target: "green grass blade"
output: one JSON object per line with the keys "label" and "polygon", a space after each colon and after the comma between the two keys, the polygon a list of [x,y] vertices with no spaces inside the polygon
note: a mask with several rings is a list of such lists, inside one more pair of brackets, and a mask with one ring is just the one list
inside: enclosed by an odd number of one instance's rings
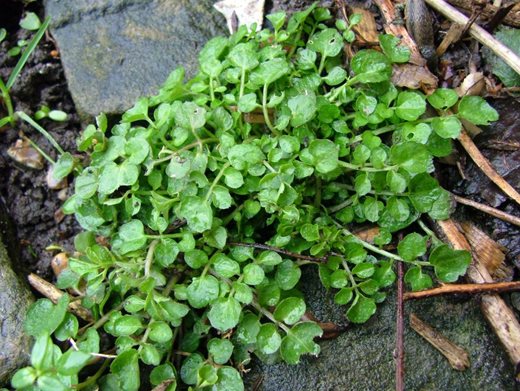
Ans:
{"label": "green grass blade", "polygon": [[6,84],[8,90],[12,87],[17,77],[26,63],[29,57],[36,47],[43,36],[48,26],[50,21],[50,17],[47,17],[38,30],[26,48],[12,72]]}
{"label": "green grass blade", "polygon": [[42,127],[37,123],[29,116],[26,113],[19,111],[15,114],[24,121],[30,124],[31,125],[43,135],[60,154],[64,154],[65,152],[52,136]]}

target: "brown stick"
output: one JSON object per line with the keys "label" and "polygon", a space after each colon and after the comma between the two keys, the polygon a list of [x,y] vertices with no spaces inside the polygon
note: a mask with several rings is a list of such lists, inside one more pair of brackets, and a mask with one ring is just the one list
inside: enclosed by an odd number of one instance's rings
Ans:
{"label": "brown stick", "polygon": [[515,225],[520,227],[520,218],[507,213],[495,208],[489,206],[457,195],[453,195],[453,198],[459,203],[469,206],[507,222]]}
{"label": "brown stick", "polygon": [[404,291],[403,280],[403,263],[398,261],[397,266],[398,277],[397,282],[397,303],[396,326],[396,391],[404,391],[404,315],[404,302],[403,295]]}
{"label": "brown stick", "polygon": [[422,299],[434,296],[449,294],[473,294],[478,293],[501,292],[520,291],[520,281],[514,282],[483,283],[475,284],[445,284],[436,288],[414,292],[406,292],[404,295],[404,300]]}
{"label": "brown stick", "polygon": [[[32,287],[44,296],[51,300],[52,302],[56,303],[62,295],[67,294],[57,288],[52,284],[45,280],[35,274],[31,273],[28,277],[28,281]],[[71,301],[68,306],[70,311],[84,320],[90,323],[93,319],[91,313],[86,309],[77,301]]]}
{"label": "brown stick", "polygon": [[[487,320],[504,347],[510,359],[515,367],[520,363],[520,324],[511,310],[500,296],[496,294],[484,294],[481,300],[481,308]],[[444,235],[451,245],[456,249],[471,251],[471,247],[452,219],[448,219],[443,221],[437,221],[436,223],[440,233]],[[475,283],[488,283],[493,282],[489,272],[482,264],[476,254],[473,254],[473,261],[468,269],[467,276],[469,280]]]}
{"label": "brown stick", "polygon": [[[515,71],[520,74],[520,58],[513,51],[496,39],[484,29],[476,24],[473,24],[469,30],[470,35],[478,41],[492,50],[495,54],[501,58]],[[467,25],[469,18],[443,0],[425,0],[430,6],[450,20],[461,25]]]}
{"label": "brown stick", "polygon": [[444,336],[421,320],[414,314],[410,314],[410,327],[425,339],[443,355],[449,362],[452,367],[457,370],[462,371],[470,367],[469,354],[462,348],[450,341]]}
{"label": "brown stick", "polygon": [[[514,9],[507,14],[504,19],[503,23],[516,27],[520,27],[520,7],[517,7],[516,10]],[[448,2],[464,10],[470,14],[474,8],[474,0],[448,0]],[[489,19],[493,18],[499,9],[500,8],[490,4],[485,4],[482,11],[481,18]]]}
{"label": "brown stick", "polygon": [[249,247],[259,249],[272,251],[298,259],[306,260],[319,263],[326,262],[328,258],[324,257],[319,258],[300,254],[292,252],[276,247],[258,243],[233,242],[226,243],[231,246],[236,246]]}
{"label": "brown stick", "polygon": [[[459,139],[460,143],[475,163],[489,179],[495,183],[502,191],[520,205],[520,194],[506,181],[501,177],[482,154],[464,129],[462,129]],[[520,58],[519,61],[519,67],[520,65]]]}

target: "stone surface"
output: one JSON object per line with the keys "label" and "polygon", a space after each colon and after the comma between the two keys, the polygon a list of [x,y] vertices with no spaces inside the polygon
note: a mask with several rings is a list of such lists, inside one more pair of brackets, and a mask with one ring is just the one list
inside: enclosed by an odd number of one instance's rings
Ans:
{"label": "stone surface", "polygon": [[224,17],[212,8],[213,1],[209,0],[80,0],[71,2],[67,0],[45,0],[46,14],[51,17],[51,32],[57,41],[69,88],[79,114],[84,117],[91,117],[103,112],[110,114],[120,113],[132,106],[138,97],[154,94],[172,70],[180,64],[186,68],[188,77],[194,74],[197,66],[197,54],[204,43],[213,36],[227,34]]}
{"label": "stone surface", "polygon": [[[451,299],[436,298],[406,304],[406,314],[405,351],[406,355],[405,370],[406,390],[415,391],[459,390],[470,391],[507,391],[516,389],[513,377],[514,370],[494,335],[481,315],[477,299],[459,301]],[[297,367],[283,364],[266,365],[255,360],[251,371],[246,375],[246,389],[254,389],[258,391],[337,391],[343,390],[362,391],[383,391],[395,389],[395,368],[393,354],[395,347],[395,296],[391,293],[386,303],[380,306],[377,313],[367,324],[359,326],[349,326],[348,330],[335,339],[320,342],[321,353],[318,358],[306,356]],[[463,372],[457,372],[450,367],[446,359],[429,344],[408,327],[408,316],[412,312],[469,352],[472,367]],[[307,272],[304,278],[305,295],[311,309],[320,320],[344,323],[343,309],[333,305],[333,294],[325,294],[318,280]],[[258,381],[258,388],[252,387]]]}
{"label": "stone surface", "polygon": [[30,291],[19,275],[12,269],[10,260],[6,249],[1,239],[10,237],[8,230],[7,218],[0,199],[0,385],[7,383],[9,379],[17,368],[21,367],[27,364],[29,358],[31,341],[30,338],[23,333],[23,323],[27,309],[33,300]]}

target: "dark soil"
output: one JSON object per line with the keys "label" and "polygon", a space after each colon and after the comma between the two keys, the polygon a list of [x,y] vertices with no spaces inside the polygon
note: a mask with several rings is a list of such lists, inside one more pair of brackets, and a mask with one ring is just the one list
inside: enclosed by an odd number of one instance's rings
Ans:
{"label": "dark soil", "polygon": [[[80,228],[72,216],[63,216],[59,210],[63,202],[58,196],[59,191],[49,189],[46,184],[47,164],[43,170],[36,170],[17,164],[7,154],[7,149],[19,138],[21,131],[54,159],[56,154],[49,142],[34,129],[25,123],[18,122],[18,127],[13,129],[8,126],[0,130],[0,193],[16,228],[19,245],[21,252],[17,261],[27,271],[35,272],[49,279],[51,273],[49,265],[54,253],[44,250],[50,244],[57,244],[70,250],[73,236]],[[59,123],[43,119],[40,123],[66,151],[75,152],[75,140],[79,133],[81,127],[69,93],[60,60],[51,54],[55,48],[51,37],[47,34],[39,44],[13,86],[11,94],[16,111],[21,110],[31,115],[43,105],[64,111],[70,115],[68,121]],[[30,33],[17,27],[23,8],[15,1],[4,1],[8,14],[2,13],[0,25],[8,30],[7,38],[0,45],[0,76],[5,82],[19,58],[7,57],[7,51],[14,46],[18,40],[30,37]],[[33,4],[30,10],[37,12],[43,21],[42,5]],[[69,193],[73,190],[69,188],[64,191]]]}

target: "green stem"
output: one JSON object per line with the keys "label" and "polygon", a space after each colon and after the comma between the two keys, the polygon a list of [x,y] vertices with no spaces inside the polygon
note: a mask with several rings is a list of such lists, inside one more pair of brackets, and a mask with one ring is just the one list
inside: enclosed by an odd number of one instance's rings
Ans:
{"label": "green stem", "polygon": [[7,111],[9,120],[9,123],[13,126],[15,122],[14,119],[14,111],[11,98],[9,92],[9,91],[2,80],[0,78],[0,90],[2,94],[2,98],[6,106]]}
{"label": "green stem", "polygon": [[356,165],[342,161],[338,161],[339,164],[344,167],[348,169],[361,171],[370,172],[378,172],[395,170],[399,166],[395,165],[389,166],[381,168],[369,167],[362,166],[358,165]]}
{"label": "green stem", "polygon": [[179,278],[179,276],[178,274],[174,274],[170,279],[165,287],[162,292],[162,295],[166,297],[168,297],[172,290],[174,285],[178,282]]}
{"label": "green stem", "polygon": [[269,169],[272,173],[278,173],[278,171],[273,168],[269,163],[268,161],[264,160],[263,163],[265,167]]}
{"label": "green stem", "polygon": [[202,146],[203,144],[207,144],[215,142],[217,142],[220,140],[217,138],[208,138],[206,139],[198,139],[198,141],[189,144],[179,149],[174,151],[169,155],[163,158],[158,159],[153,162],[154,166],[161,163],[171,160],[173,157],[178,156],[179,153],[192,149],[193,147]]}
{"label": "green stem", "polygon": [[236,209],[223,219],[222,225],[225,226],[233,219],[235,215],[241,211],[245,206],[245,202],[235,208]]}
{"label": "green stem", "polygon": [[350,205],[353,203],[353,200],[349,198],[341,203],[328,209],[328,213],[332,214],[337,212]]}
{"label": "green stem", "polygon": [[210,93],[211,101],[214,101],[215,99],[213,85],[213,79],[211,76],[209,82]]}
{"label": "green stem", "polygon": [[97,329],[104,325],[109,319],[112,313],[116,312],[122,309],[124,304],[123,302],[121,303],[111,310],[109,311],[94,323],[92,326],[94,329]]}
{"label": "green stem", "polygon": [[335,221],[335,223],[338,227],[342,229],[344,235],[353,237],[355,240],[365,248],[371,251],[384,256],[388,258],[403,262],[405,262],[405,260],[396,254],[394,254],[379,248],[369,243],[364,241],[358,237],[354,235],[349,231],[345,228],[342,227],[339,223]]}
{"label": "green stem", "polygon": [[245,75],[246,73],[245,68],[241,68],[241,73],[240,86],[239,95],[239,99],[243,96],[245,84]]}
{"label": "green stem", "polygon": [[26,136],[22,137],[27,141],[28,141],[31,146],[40,154],[51,164],[53,165],[57,163],[48,155],[35,143],[29,138]]}
{"label": "green stem", "polygon": [[438,245],[443,244],[443,243],[429,227],[427,227],[425,223],[420,219],[418,221],[419,226],[423,229],[423,231],[431,237],[435,245]]}
{"label": "green stem", "polygon": [[84,382],[80,383],[75,386],[73,386],[74,389],[79,390],[94,385],[104,372],[108,365],[110,361],[109,359],[105,359],[102,365],[101,366],[94,375],[87,378]]}
{"label": "green stem", "polygon": [[324,55],[322,55],[320,61],[320,63],[318,69],[318,75],[322,75],[321,74],[324,68],[326,59],[327,57]]}
{"label": "green stem", "polygon": [[60,154],[64,154],[65,152],[61,147],[48,132],[37,123],[30,117],[26,114],[23,112],[19,111],[15,114],[23,120],[31,125],[43,135]]}
{"label": "green stem", "polygon": [[342,264],[345,270],[346,271],[353,288],[354,288],[356,292],[358,291],[357,284],[347,263],[344,259],[342,262]]}
{"label": "green stem", "polygon": [[264,84],[263,88],[262,97],[262,109],[264,117],[266,124],[271,131],[275,136],[279,136],[278,132],[275,130],[270,120],[267,105],[268,84]]}
{"label": "green stem", "polygon": [[150,235],[145,235],[146,238],[150,239],[154,239],[173,238],[179,238],[183,237],[184,233],[170,233],[172,234],[168,234]]}
{"label": "green stem", "polygon": [[155,249],[159,242],[160,241],[156,239],[151,242],[151,243],[148,249],[145,261],[144,273],[145,277],[149,276],[154,254]]}
{"label": "green stem", "polygon": [[[391,125],[383,127],[373,130],[369,131],[374,135],[378,135],[386,133],[397,129],[398,125]],[[351,139],[350,142],[351,144],[355,143],[363,141],[362,140],[362,135],[358,135]]]}
{"label": "green stem", "polygon": [[265,309],[258,303],[254,300],[253,300],[251,304],[254,308],[258,310],[261,314],[265,316],[283,330],[284,332],[289,333],[290,329],[284,324],[280,322],[279,322],[274,318],[273,314]]}
{"label": "green stem", "polygon": [[230,163],[228,162],[222,167],[218,174],[215,178],[207,192],[205,199],[205,203],[208,203],[213,191],[215,187],[218,183],[224,174],[224,172],[230,165]]}

